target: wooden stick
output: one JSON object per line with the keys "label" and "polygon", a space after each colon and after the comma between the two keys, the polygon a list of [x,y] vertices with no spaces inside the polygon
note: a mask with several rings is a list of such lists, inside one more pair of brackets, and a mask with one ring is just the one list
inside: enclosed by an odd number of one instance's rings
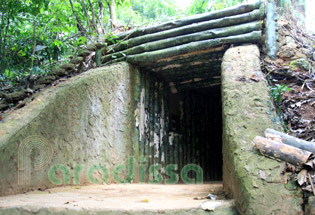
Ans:
{"label": "wooden stick", "polygon": [[314,197],[315,196],[315,192],[314,185],[312,181],[311,175],[308,173],[309,181],[310,181],[313,193]]}

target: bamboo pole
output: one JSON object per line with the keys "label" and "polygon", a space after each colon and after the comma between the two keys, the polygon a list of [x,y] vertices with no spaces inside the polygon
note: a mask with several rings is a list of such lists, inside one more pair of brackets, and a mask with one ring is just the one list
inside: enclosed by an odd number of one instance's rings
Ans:
{"label": "bamboo pole", "polygon": [[265,134],[266,137],[277,139],[278,138],[285,144],[293,146],[310,152],[315,153],[315,144],[292,136],[281,132],[276,131],[272,129],[266,129]]}
{"label": "bamboo pole", "polygon": [[258,0],[256,1],[235,6],[212,12],[197,15],[178,20],[174,20],[157,25],[144,27],[145,28],[138,28],[118,34],[118,39],[116,40],[120,40],[128,35],[129,35],[129,38],[132,38],[148,34],[150,34],[154,33],[184,26],[199,22],[201,22],[220,18],[225,17],[237,15],[250,12],[261,7],[262,3],[262,0]]}
{"label": "bamboo pole", "polygon": [[115,47],[114,52],[120,51],[125,49],[130,48],[146,43],[160,40],[170,38],[176,37],[181,35],[185,35],[194,33],[208,30],[213,29],[242,24],[261,20],[262,14],[258,9],[246,14],[237,15],[230,17],[224,17],[216,20],[212,20],[198,23],[195,23],[191,25],[175,28],[168,30],[150,34],[137,37],[127,40],[123,43],[121,43]]}
{"label": "bamboo pole", "polygon": [[190,73],[196,69],[197,71],[200,69],[202,69],[206,71],[211,71],[211,68],[215,67],[219,65],[220,67],[222,61],[212,61],[202,60],[200,61],[193,61],[182,64],[172,64],[168,67],[163,67],[158,69],[152,69],[153,72],[163,74],[183,74],[188,72]]}
{"label": "bamboo pole", "polygon": [[164,58],[170,57],[187,53],[217,47],[224,44],[232,44],[246,42],[258,42],[261,38],[261,31],[255,31],[250,33],[234,36],[220,38],[214,39],[195,42],[190,43],[182,45],[161,50],[153,51],[140,54],[132,55],[126,57],[128,63],[137,64],[145,65]]}
{"label": "bamboo pole", "polygon": [[221,61],[227,47],[220,50],[222,51],[217,52],[213,52],[212,48],[211,50],[210,48],[208,52],[201,51],[200,53],[188,53],[190,54],[185,56],[181,55],[169,58],[162,59],[156,62],[152,65],[145,67],[142,68],[147,69],[157,72],[162,71],[170,67],[170,65],[180,65],[185,64],[191,62],[195,62],[206,61],[210,62],[217,61]]}
{"label": "bamboo pole", "polygon": [[253,140],[253,142],[258,149],[259,149],[261,153],[267,156],[280,160],[288,162],[294,165],[301,165],[307,162],[307,161],[311,154],[311,152],[305,151],[295,147],[289,145],[283,144],[282,143],[258,136]]}
{"label": "bamboo pole", "polygon": [[219,79],[213,79],[209,78],[211,79],[207,79],[200,81],[193,81],[180,84],[181,83],[176,84],[175,86],[179,91],[187,89],[189,89],[194,88],[192,89],[202,88],[218,86],[221,84],[221,80]]}
{"label": "bamboo pole", "polygon": [[[117,52],[113,53],[107,55],[102,58],[102,62],[104,63],[113,59],[113,58],[121,58],[125,56],[131,55],[158,50],[189,43],[192,42],[205,40],[218,38],[230,36],[243,34],[248,33],[253,31],[257,31],[261,30],[262,25],[262,21],[256,21],[239,25],[220,28],[203,31],[191,34],[183,35],[160,40],[139,45],[125,50],[121,52]],[[150,40],[154,37],[150,35]],[[142,42],[144,40],[139,40]],[[117,49],[114,50],[117,51]]]}

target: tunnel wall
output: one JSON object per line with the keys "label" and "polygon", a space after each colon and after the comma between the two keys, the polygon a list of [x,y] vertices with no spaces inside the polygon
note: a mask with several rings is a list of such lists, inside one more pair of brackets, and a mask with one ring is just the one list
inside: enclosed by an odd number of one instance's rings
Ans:
{"label": "tunnel wall", "polygon": [[282,129],[275,113],[270,97],[268,85],[261,71],[260,64],[260,54],[257,45],[248,45],[246,46],[239,46],[228,49],[223,58],[222,69],[223,133],[223,180],[225,192],[229,194],[236,199],[238,208],[241,214],[250,214],[254,215],[267,214],[303,214],[302,209],[302,201],[301,192],[294,182],[285,183],[282,178],[281,174],[285,166],[285,162],[279,162],[260,155],[253,147],[252,140],[258,135],[262,136],[265,129],[270,128],[276,129],[281,131]]}
{"label": "tunnel wall", "polygon": [[[9,114],[0,125],[0,195],[13,194],[35,189],[43,189],[56,186],[48,177],[49,168],[57,164],[63,165],[69,172],[69,179],[64,179],[62,184],[75,184],[75,173],[77,168],[81,168],[79,185],[98,181],[91,181],[88,177],[88,172],[94,165],[106,167],[108,174],[108,183],[113,181],[113,168],[126,163],[131,149],[134,129],[133,102],[133,90],[135,69],[126,63],[121,63],[114,65],[91,70],[56,86],[47,89],[25,107]],[[105,182],[102,169],[97,168],[92,171],[94,179]],[[57,171],[56,178],[62,179],[64,175]],[[26,173],[29,169],[30,178]],[[41,153],[44,157],[39,160]],[[23,176],[24,180],[18,181]],[[45,153],[39,151],[41,148]]]}

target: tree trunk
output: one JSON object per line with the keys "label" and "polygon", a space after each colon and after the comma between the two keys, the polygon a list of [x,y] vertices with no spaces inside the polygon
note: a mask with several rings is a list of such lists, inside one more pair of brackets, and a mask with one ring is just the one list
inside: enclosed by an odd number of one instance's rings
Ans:
{"label": "tree trunk", "polygon": [[92,16],[92,23],[95,30],[98,34],[100,34],[99,30],[98,30],[96,21],[95,20],[96,15],[95,14],[92,2],[90,1],[92,0],[88,0],[89,4],[91,8]]}
{"label": "tree trunk", "polygon": [[115,0],[106,0],[107,3],[109,8],[110,13],[111,27],[113,30],[117,25],[117,19],[116,8],[116,4]]}
{"label": "tree trunk", "polygon": [[82,25],[81,21],[78,16],[74,7],[73,4],[72,0],[69,0],[70,3],[72,8],[73,13],[77,21],[77,27],[80,32],[83,32],[84,30],[83,26]]}
{"label": "tree trunk", "polygon": [[33,44],[32,53],[31,64],[31,68],[33,68],[34,64],[34,59],[36,47],[36,25],[37,25],[36,21],[36,17],[34,15],[33,26]]}
{"label": "tree trunk", "polygon": [[88,24],[88,29],[89,27],[90,32],[92,32],[91,27],[91,23],[89,15],[85,4],[84,0],[81,0],[80,2],[85,14]]}
{"label": "tree trunk", "polygon": [[5,28],[5,33],[3,41],[3,53],[5,50],[6,42],[8,34],[9,26],[10,28],[10,18],[8,15],[6,29]]}
{"label": "tree trunk", "polygon": [[4,2],[1,6],[1,11],[3,11],[2,15],[1,13],[1,18],[0,33],[0,56],[2,56],[2,51],[3,37],[2,32],[3,34],[4,23],[4,19],[6,12],[5,14],[6,8],[3,6],[5,6]]}
{"label": "tree trunk", "polygon": [[274,158],[278,160],[280,160],[288,162],[294,165],[301,165],[307,162],[308,159],[312,153],[307,151],[302,150],[298,148],[275,141],[258,136],[253,140],[253,142],[263,155]]}
{"label": "tree trunk", "polygon": [[104,25],[103,20],[103,16],[104,12],[103,3],[102,4],[101,0],[98,1],[99,7],[99,14],[97,20],[99,24],[99,26],[101,30],[101,34],[100,36],[104,35],[105,33]]}

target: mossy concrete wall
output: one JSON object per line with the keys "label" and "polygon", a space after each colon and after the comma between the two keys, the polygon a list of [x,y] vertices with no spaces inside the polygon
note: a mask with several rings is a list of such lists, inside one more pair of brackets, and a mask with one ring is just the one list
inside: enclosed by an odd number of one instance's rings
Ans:
{"label": "mossy concrete wall", "polygon": [[[0,195],[14,194],[33,189],[43,189],[55,186],[47,176],[50,167],[56,164],[64,165],[69,171],[70,184],[78,183],[75,179],[75,168],[82,168],[79,184],[86,184],[90,182],[87,177],[89,168],[95,165],[104,166],[108,171],[110,183],[112,176],[112,171],[117,165],[126,164],[132,145],[133,121],[133,80],[136,70],[124,62],[114,65],[91,70],[56,86],[46,90],[27,106],[10,114],[0,125]],[[52,149],[53,154],[51,160],[48,153],[44,153],[44,157],[40,157],[40,147],[33,147],[33,151],[27,146],[23,153],[20,146],[27,141],[36,145],[35,141],[46,141],[51,148],[47,147],[43,150]],[[96,169],[93,173],[93,177],[102,181],[102,171]],[[64,174],[56,170],[56,178],[63,178]],[[24,177],[19,186],[18,179],[22,175]],[[29,169],[31,173],[30,178],[26,173]],[[68,180],[64,180],[62,184],[66,184]],[[32,160],[27,160],[29,156]],[[37,164],[41,162],[43,165]]]}
{"label": "mossy concrete wall", "polygon": [[259,48],[255,45],[248,45],[231,48],[224,54],[222,65],[222,89],[223,123],[223,178],[224,188],[226,192],[236,199],[238,208],[241,214],[261,215],[270,214],[293,214],[291,215],[303,214],[302,209],[302,197],[300,191],[293,182],[285,183],[281,176],[281,173],[285,166],[285,162],[279,162],[260,155],[254,148],[252,141],[257,135],[261,136],[266,128],[271,128],[282,131],[282,129],[278,120],[271,102],[269,88],[260,67],[260,57]]}

